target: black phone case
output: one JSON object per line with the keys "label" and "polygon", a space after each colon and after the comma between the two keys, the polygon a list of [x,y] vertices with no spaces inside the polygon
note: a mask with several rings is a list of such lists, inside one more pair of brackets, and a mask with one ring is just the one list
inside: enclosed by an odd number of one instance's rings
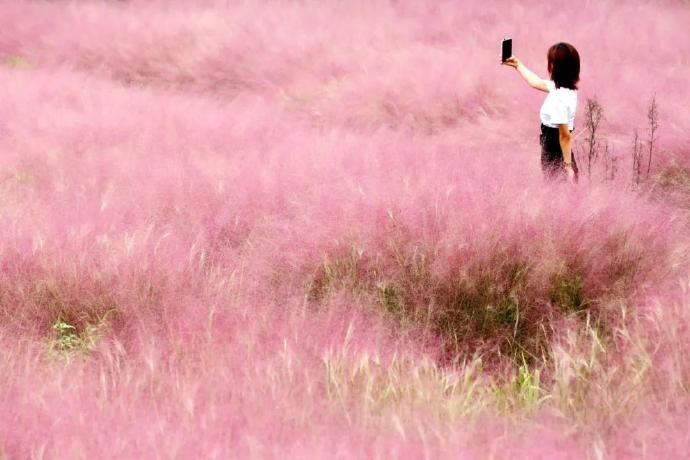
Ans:
{"label": "black phone case", "polygon": [[504,39],[502,43],[502,61],[504,62],[509,58],[512,56],[512,39]]}

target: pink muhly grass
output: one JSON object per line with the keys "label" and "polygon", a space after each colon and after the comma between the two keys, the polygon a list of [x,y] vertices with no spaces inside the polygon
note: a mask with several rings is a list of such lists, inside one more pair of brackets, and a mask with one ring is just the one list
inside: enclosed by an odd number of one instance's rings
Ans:
{"label": "pink muhly grass", "polygon": [[[687,434],[688,329],[687,134],[685,31],[690,11],[684,3],[608,2],[579,8],[561,1],[542,9],[523,2],[455,2],[245,3],[160,1],[150,2],[0,2],[0,347],[0,458],[144,458],[478,458],[686,457],[690,444]],[[539,170],[536,115],[540,98],[496,62],[496,44],[503,35],[513,35],[518,56],[542,75],[548,45],[563,38],[574,43],[584,57],[580,101],[595,95],[606,111],[602,134],[623,156],[634,128],[644,129],[647,98],[656,92],[661,116],[654,170],[645,186],[631,190],[625,161],[616,180],[585,185],[544,184]],[[639,31],[634,57],[629,48],[630,29]]]}

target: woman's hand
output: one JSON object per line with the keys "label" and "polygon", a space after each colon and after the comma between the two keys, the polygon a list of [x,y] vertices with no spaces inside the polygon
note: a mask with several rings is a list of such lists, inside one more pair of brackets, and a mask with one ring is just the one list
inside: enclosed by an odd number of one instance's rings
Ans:
{"label": "woman's hand", "polygon": [[568,164],[566,162],[565,167],[565,168],[567,180],[568,183],[574,184],[576,183],[575,172],[572,163]]}
{"label": "woman's hand", "polygon": [[519,59],[513,56],[512,56],[506,60],[501,62],[502,65],[506,65],[515,68],[517,68],[520,63]]}

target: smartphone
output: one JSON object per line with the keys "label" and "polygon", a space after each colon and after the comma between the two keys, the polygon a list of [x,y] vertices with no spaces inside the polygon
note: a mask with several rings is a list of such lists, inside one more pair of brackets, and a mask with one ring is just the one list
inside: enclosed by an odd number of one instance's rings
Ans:
{"label": "smartphone", "polygon": [[509,58],[512,56],[512,39],[510,38],[505,38],[502,43],[502,62],[504,62]]}

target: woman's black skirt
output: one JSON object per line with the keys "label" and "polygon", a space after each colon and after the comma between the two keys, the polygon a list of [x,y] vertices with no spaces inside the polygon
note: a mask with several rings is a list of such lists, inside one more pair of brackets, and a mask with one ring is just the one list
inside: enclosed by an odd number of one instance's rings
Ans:
{"label": "woman's black skirt", "polygon": [[[541,164],[545,177],[552,179],[565,178],[565,164],[559,138],[559,129],[548,127],[542,124],[541,129],[540,141],[541,147]],[[574,153],[571,149],[572,162],[576,180],[579,172]]]}

